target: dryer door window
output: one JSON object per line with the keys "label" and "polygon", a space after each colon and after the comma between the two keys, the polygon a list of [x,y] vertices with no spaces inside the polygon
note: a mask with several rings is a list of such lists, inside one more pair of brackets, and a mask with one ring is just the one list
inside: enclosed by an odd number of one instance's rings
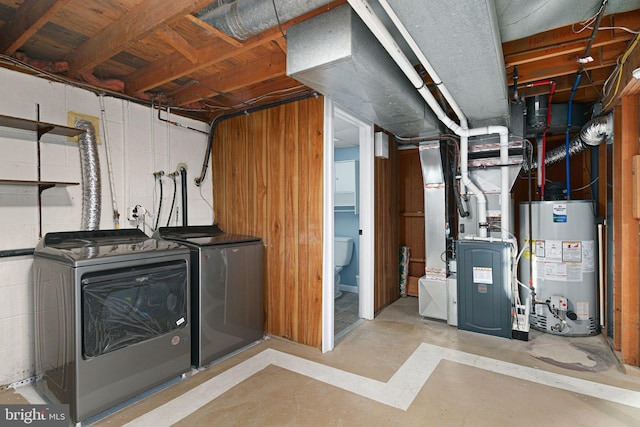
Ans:
{"label": "dryer door window", "polygon": [[99,356],[124,347],[160,336],[187,325],[187,266],[184,261],[89,273],[81,279],[82,303],[83,355],[85,359]]}

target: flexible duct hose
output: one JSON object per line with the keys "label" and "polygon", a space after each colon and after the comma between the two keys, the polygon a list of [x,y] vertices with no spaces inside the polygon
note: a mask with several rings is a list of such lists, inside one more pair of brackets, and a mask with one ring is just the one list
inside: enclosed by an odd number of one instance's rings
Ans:
{"label": "flexible duct hose", "polygon": [[[545,154],[545,167],[565,160],[567,151],[569,151],[569,157],[579,153],[591,146],[596,146],[613,134],[613,124],[612,115],[596,117],[585,124],[578,135],[571,140],[567,149],[564,145],[551,150]],[[531,169],[534,170],[538,168],[537,160],[531,163]],[[530,170],[528,164],[524,164],[522,168],[526,171]]]}
{"label": "flexible duct hose", "polygon": [[79,146],[83,196],[82,199],[82,207],[81,230],[86,231],[93,231],[99,229],[101,205],[101,192],[100,169],[95,130],[91,122],[83,119],[76,119],[75,124],[76,128],[86,131],[79,136]]}

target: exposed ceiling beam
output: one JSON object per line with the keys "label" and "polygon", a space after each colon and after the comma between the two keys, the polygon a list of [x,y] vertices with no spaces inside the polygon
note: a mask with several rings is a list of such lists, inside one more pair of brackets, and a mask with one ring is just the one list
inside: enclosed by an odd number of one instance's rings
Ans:
{"label": "exposed ceiling beam", "polygon": [[621,102],[623,96],[628,96],[635,95],[640,93],[640,79],[634,78],[632,74],[633,70],[640,68],[640,36],[634,40],[635,45],[629,47],[633,50],[630,50],[622,68],[622,74],[614,76],[615,80],[611,82],[611,91],[603,101],[604,109],[608,111]]}
{"label": "exposed ceiling beam", "polygon": [[[582,54],[588,41],[588,37],[576,41],[567,43],[563,42],[544,49],[538,49],[522,53],[505,55],[505,64],[508,66],[520,65],[532,62],[548,60],[559,56],[573,54]],[[611,32],[600,32],[596,36],[592,45],[592,50],[597,48],[621,42],[626,42],[633,38],[633,34],[625,32],[621,32],[614,34]]]}
{"label": "exposed ceiling beam", "polygon": [[[578,87],[580,88],[595,85],[600,87],[609,76],[613,70],[614,67],[604,67],[584,72],[586,73],[581,80]],[[555,93],[557,94],[564,91],[570,91],[575,83],[576,72],[552,79],[556,82]],[[525,87],[525,84],[519,84],[519,92],[526,93],[526,96],[532,96],[544,94],[548,94],[550,91],[550,85],[545,85],[533,87]],[[508,84],[513,86],[513,76],[509,76]]]}
{"label": "exposed ceiling beam", "polygon": [[[577,59],[577,55],[566,55],[548,60],[524,64],[518,67],[519,83],[524,83],[553,78],[578,72],[579,66]],[[622,43],[614,45],[610,45],[604,53],[599,49],[595,49],[590,53],[594,61],[585,64],[584,70],[587,71],[605,67],[611,67],[616,65],[616,59],[625,51],[626,43]],[[507,71],[512,81],[512,67]]]}
{"label": "exposed ceiling beam", "polygon": [[197,60],[195,54],[195,50],[189,44],[182,36],[170,27],[166,27],[162,28],[158,31],[158,35],[178,52],[194,64]]}
{"label": "exposed ceiling beam", "polygon": [[[126,93],[133,95],[152,89],[175,79],[216,64],[238,55],[245,51],[277,39],[282,36],[280,29],[275,27],[251,38],[244,42],[240,48],[232,46],[215,39],[209,44],[199,49],[196,54],[198,62],[192,63],[176,54],[171,55],[137,70],[125,79]],[[325,12],[345,3],[345,0],[336,0],[328,5],[281,24],[283,32],[291,26]]]}
{"label": "exposed ceiling beam", "polygon": [[238,47],[242,47],[242,42],[232,37],[212,26],[203,21],[191,14],[187,14],[185,17],[188,21],[205,31],[206,31],[212,35],[219,38],[232,45]]}
{"label": "exposed ceiling beam", "polygon": [[251,62],[251,64],[243,64],[215,74],[208,78],[199,80],[196,85],[192,85],[184,89],[173,94],[172,97],[177,105],[181,106],[195,102],[199,100],[220,94],[230,92],[271,79],[286,75],[286,57],[283,53],[277,52],[272,54]]}
{"label": "exposed ceiling beam", "polygon": [[0,30],[0,53],[7,55],[11,55],[18,49],[34,34],[44,25],[48,22],[51,17],[67,4],[71,0],[25,0],[16,11],[12,19],[5,23]]}
{"label": "exposed ceiling beam", "polygon": [[[584,41],[590,37],[590,29],[579,33],[575,33],[571,25],[567,25],[519,39],[508,42],[502,44],[503,53],[506,58],[515,55],[526,53],[557,49],[563,45],[575,42]],[[623,26],[636,30],[640,21],[640,9],[627,12],[603,17],[600,27]],[[613,32],[615,38],[623,36],[623,30],[601,30],[598,35]],[[629,37],[633,37],[632,33]]]}
{"label": "exposed ceiling beam", "polygon": [[218,39],[195,51],[194,55],[196,62],[191,62],[178,53],[174,53],[135,71],[125,79],[125,89],[128,94],[135,95],[143,92],[202,69],[222,62],[249,50],[271,41],[280,32],[271,30],[245,41],[242,47],[238,48]]}
{"label": "exposed ceiling beam", "polygon": [[164,2],[160,6],[156,0],[146,0],[133,8],[120,19],[107,27],[83,43],[68,56],[70,75],[76,75],[92,68],[124,50],[132,44],[150,35],[162,26],[171,24],[179,19],[183,19],[186,14],[199,10],[213,1],[211,0],[175,0]]}

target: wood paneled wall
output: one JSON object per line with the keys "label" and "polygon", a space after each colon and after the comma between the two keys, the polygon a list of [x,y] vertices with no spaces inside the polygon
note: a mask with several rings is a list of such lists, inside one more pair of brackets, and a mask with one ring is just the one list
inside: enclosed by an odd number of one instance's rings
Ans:
{"label": "wood paneled wall", "polygon": [[265,331],[271,335],[283,337],[314,347],[321,346],[322,272],[323,151],[323,99],[319,96],[223,121],[217,125],[212,153],[212,173],[215,220],[225,232],[260,236],[265,243]]}
{"label": "wood paneled wall", "polygon": [[640,134],[640,97],[636,95],[622,96],[622,104],[614,109],[614,164],[613,177],[614,253],[614,347],[621,352],[621,363],[640,367],[640,293],[638,265],[640,258],[639,222],[633,215],[633,198],[634,186],[633,157],[640,152],[639,142]]}
{"label": "wood paneled wall", "polygon": [[389,159],[376,158],[374,163],[375,185],[375,201],[374,205],[375,237],[374,306],[374,312],[377,313],[383,308],[399,298],[399,269],[398,204],[398,158],[397,145],[394,139],[389,137]]}

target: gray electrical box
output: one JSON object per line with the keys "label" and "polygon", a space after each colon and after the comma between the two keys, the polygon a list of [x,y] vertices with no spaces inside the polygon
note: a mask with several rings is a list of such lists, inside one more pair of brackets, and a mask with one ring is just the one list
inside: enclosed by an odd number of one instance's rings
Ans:
{"label": "gray electrical box", "polygon": [[510,269],[510,244],[506,242],[466,241],[457,241],[457,274],[458,284],[457,289],[458,325],[459,329],[508,338],[512,336],[511,302]]}

